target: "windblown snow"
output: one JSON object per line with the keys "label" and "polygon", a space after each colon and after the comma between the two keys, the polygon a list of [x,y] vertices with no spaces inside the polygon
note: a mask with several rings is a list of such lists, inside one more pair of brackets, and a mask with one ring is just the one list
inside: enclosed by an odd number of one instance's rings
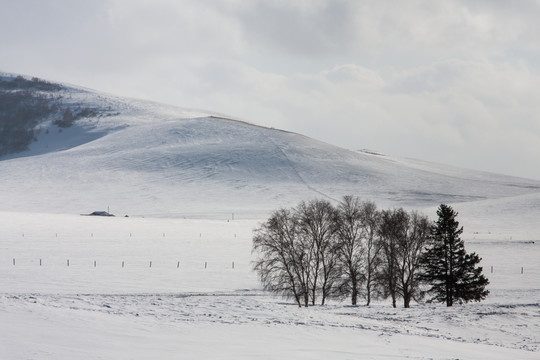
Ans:
{"label": "windblown snow", "polygon": [[[62,84],[62,96],[71,106],[90,105],[111,110],[112,116],[83,118],[66,128],[58,128],[49,118],[40,122],[38,135],[27,151],[0,157],[0,359],[193,359],[205,358],[228,359],[323,359],[390,358],[537,359],[540,344],[540,181],[510,177],[368,152],[347,150],[289,132],[265,127],[217,114],[122,98]],[[416,304],[410,309],[394,309],[383,300],[369,307],[336,303],[302,310],[286,299],[275,298],[263,292],[252,270],[251,231],[274,209],[317,197],[336,201],[349,194],[376,201],[380,208],[401,207],[418,209],[432,217],[439,203],[450,203],[460,214],[467,250],[479,252],[492,292],[485,302],[448,308],[437,305]],[[79,215],[107,209],[117,217],[90,217]]]}

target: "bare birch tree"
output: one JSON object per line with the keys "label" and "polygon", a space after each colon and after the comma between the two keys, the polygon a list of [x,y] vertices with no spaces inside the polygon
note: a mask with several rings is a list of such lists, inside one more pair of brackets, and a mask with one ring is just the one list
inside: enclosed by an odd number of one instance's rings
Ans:
{"label": "bare birch tree", "polygon": [[340,275],[338,269],[338,261],[335,238],[337,230],[336,226],[337,212],[330,202],[323,200],[313,200],[306,203],[302,201],[296,209],[301,238],[304,244],[304,248],[308,249],[309,267],[310,272],[309,281],[311,301],[312,305],[315,305],[318,292],[321,296],[321,304],[324,305],[327,299],[338,295],[336,288]]}
{"label": "bare birch tree", "polygon": [[403,298],[405,308],[409,308],[411,300],[419,300],[422,295],[420,288],[421,281],[420,276],[421,266],[421,257],[430,238],[430,223],[427,217],[422,215],[417,212],[411,212],[408,217],[406,232],[404,237],[398,239],[397,245],[398,249],[397,253],[398,259],[398,281],[397,288],[400,294]]}
{"label": "bare birch tree", "polygon": [[362,222],[364,230],[364,262],[365,290],[366,306],[370,305],[373,295],[377,295],[379,286],[380,278],[378,272],[381,265],[381,244],[377,236],[380,224],[380,214],[374,202],[367,201],[362,204],[361,210]]}
{"label": "bare birch tree", "polygon": [[308,284],[309,280],[304,261],[303,251],[298,236],[298,225],[294,216],[289,210],[281,209],[273,213],[267,221],[254,231],[253,246],[253,252],[259,253],[259,258],[255,263],[254,268],[257,272],[264,289],[288,297],[293,297],[299,306],[308,306]]}
{"label": "bare birch tree", "polygon": [[365,279],[364,268],[364,260],[365,248],[363,242],[366,234],[363,222],[362,205],[359,198],[351,196],[345,196],[338,206],[338,222],[337,227],[338,241],[339,245],[337,249],[340,263],[340,271],[343,275],[342,281],[340,285],[340,292],[344,295],[350,295],[352,305],[357,305],[360,290],[361,286]]}
{"label": "bare birch tree", "polygon": [[315,305],[320,296],[321,306],[330,298],[350,297],[352,305],[357,305],[359,297],[365,296],[367,306],[374,296],[391,297],[394,308],[399,295],[403,298],[405,307],[409,307],[411,301],[420,299],[420,259],[430,235],[430,226],[428,218],[415,212],[409,213],[402,209],[378,211],[374,202],[361,202],[358,197],[346,196],[337,207],[325,200],[302,201],[296,208],[276,210],[266,222],[254,231],[253,250],[259,254],[254,266],[265,289],[283,296],[293,298],[299,306]]}
{"label": "bare birch tree", "polygon": [[379,229],[379,238],[383,256],[383,260],[380,273],[385,297],[391,297],[393,307],[396,307],[396,303],[398,294],[398,275],[399,243],[406,235],[408,220],[408,215],[405,210],[401,209],[386,210],[381,213],[381,223]]}

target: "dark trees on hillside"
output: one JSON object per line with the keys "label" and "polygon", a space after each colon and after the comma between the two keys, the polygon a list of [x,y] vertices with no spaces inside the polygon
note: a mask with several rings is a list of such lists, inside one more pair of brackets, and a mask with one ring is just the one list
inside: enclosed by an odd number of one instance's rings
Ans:
{"label": "dark trees on hillside", "polygon": [[28,146],[34,138],[35,134],[35,128],[40,118],[48,116],[52,111],[49,105],[49,100],[46,96],[28,91],[3,91],[0,87],[0,156],[2,155],[26,150]]}
{"label": "dark trees on hillside", "polygon": [[464,247],[464,242],[459,238],[463,231],[455,217],[459,214],[449,206],[441,204],[437,212],[438,219],[432,227],[430,244],[422,258],[423,274],[422,278],[430,286],[426,293],[432,296],[429,301],[445,302],[447,306],[452,306],[455,302],[460,303],[472,301],[479,301],[485,299],[490,292],[484,288],[490,283],[482,274],[482,267],[477,266],[481,259],[475,253],[467,254]]}
{"label": "dark trees on hillside", "polygon": [[40,129],[40,124],[48,120],[60,128],[66,128],[71,126],[78,120],[84,118],[117,115],[110,109],[101,109],[94,106],[88,107],[75,106],[64,101],[62,94],[63,86],[54,84],[36,78],[28,79],[20,76],[14,78],[0,77],[0,156],[27,150],[32,141],[37,139]]}
{"label": "dark trees on hillside", "polygon": [[0,156],[7,154],[19,152],[26,150],[30,144],[36,137],[38,131],[35,126],[42,120],[55,113],[57,109],[53,104],[57,103],[61,97],[55,93],[61,88],[59,86],[35,78],[28,80],[18,75],[15,79],[7,80],[0,78]]}

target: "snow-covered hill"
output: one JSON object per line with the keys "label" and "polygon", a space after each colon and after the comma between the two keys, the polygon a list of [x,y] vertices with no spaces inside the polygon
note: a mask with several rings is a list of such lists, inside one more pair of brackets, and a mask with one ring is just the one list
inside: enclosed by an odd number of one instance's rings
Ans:
{"label": "snow-covered hill", "polygon": [[[31,80],[5,74],[0,76],[4,92],[28,91],[20,96],[10,93],[0,99],[0,134],[21,136],[0,144],[5,153],[0,162],[0,359],[196,359],[207,358],[232,359],[348,359],[355,358],[388,359],[412,358],[536,359],[540,343],[540,266],[538,262],[540,231],[540,181],[491,174],[373,153],[347,150],[289,132],[259,126],[221,115],[113,96],[73,86]],[[251,232],[276,206],[293,206],[298,201],[316,197],[337,200],[348,193],[374,200],[381,208],[401,206],[420,209],[433,218],[435,208],[442,202],[451,203],[458,210],[468,250],[481,255],[491,294],[485,302],[452,308],[415,303],[411,309],[394,309],[383,299],[367,307],[335,302],[322,307],[300,309],[292,302],[271,297],[262,290],[252,269]],[[129,214],[130,218],[78,216],[108,207],[117,215]],[[11,133],[2,120],[25,119],[24,126]],[[34,110],[18,112],[13,99],[35,104]],[[25,145],[26,151],[12,152]],[[33,116],[42,108],[43,116]]]}
{"label": "snow-covered hill", "polygon": [[79,118],[69,127],[58,127],[50,115],[36,124],[36,135],[28,150],[0,158],[0,176],[2,199],[0,211],[79,213],[110,207],[113,213],[161,217],[196,216],[229,216],[233,213],[259,217],[276,207],[294,205],[298,200],[321,197],[337,200],[349,193],[374,200],[382,206],[431,207],[443,203],[458,203],[498,199],[540,193],[540,181],[536,181],[449,167],[441,165],[365,152],[347,150],[293,133],[255,125],[215,114],[108,95],[73,86],[57,85],[55,92],[65,109],[103,109],[85,117]]}

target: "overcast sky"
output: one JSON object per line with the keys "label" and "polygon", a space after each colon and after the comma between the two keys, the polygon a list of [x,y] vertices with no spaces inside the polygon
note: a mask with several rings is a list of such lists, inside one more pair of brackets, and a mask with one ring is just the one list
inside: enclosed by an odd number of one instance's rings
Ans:
{"label": "overcast sky", "polygon": [[540,179],[540,2],[496,0],[430,1],[294,0],[47,0],[0,0],[0,71],[18,73],[66,82],[116,94],[229,114],[254,123],[292,131],[350,149],[369,149],[392,155],[410,157],[481,170]]}

